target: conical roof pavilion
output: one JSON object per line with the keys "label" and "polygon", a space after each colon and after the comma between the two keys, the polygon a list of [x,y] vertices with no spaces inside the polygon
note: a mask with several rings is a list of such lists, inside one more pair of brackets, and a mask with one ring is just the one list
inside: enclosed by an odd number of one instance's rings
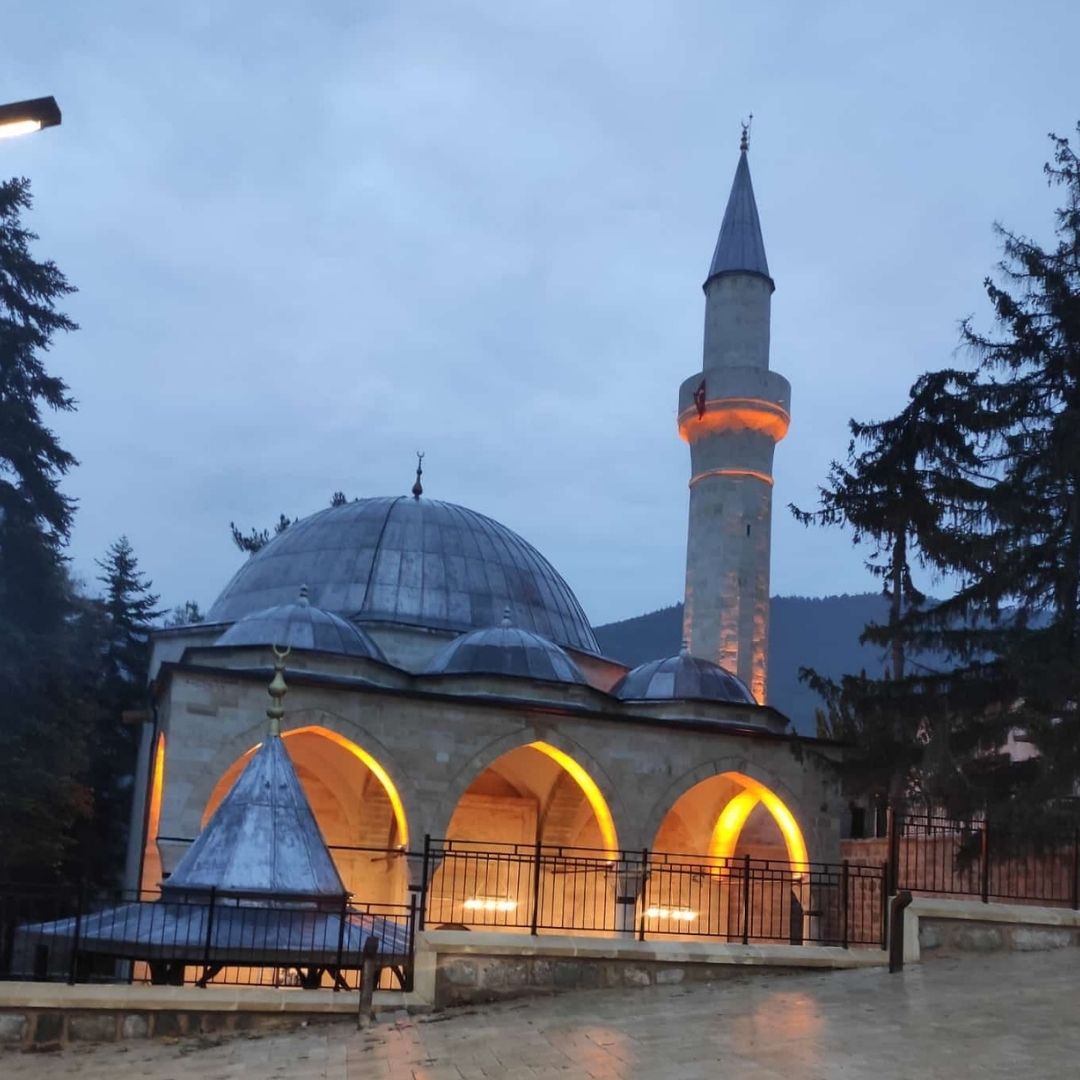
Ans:
{"label": "conical roof pavilion", "polygon": [[269,689],[274,702],[268,710],[272,728],[207,824],[161,888],[167,898],[194,893],[234,894],[252,898],[309,899],[341,902],[348,894],[326,845],[279,732],[285,686],[283,675],[285,653],[276,650],[275,677]]}

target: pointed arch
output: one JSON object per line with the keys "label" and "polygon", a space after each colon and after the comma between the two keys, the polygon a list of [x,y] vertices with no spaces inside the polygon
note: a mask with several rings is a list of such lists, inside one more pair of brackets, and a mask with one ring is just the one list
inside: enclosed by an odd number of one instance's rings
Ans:
{"label": "pointed arch", "polygon": [[805,866],[809,861],[808,852],[802,831],[790,809],[774,792],[759,781],[740,773],[725,774],[743,785],[743,790],[728,803],[718,817],[712,833],[709,852],[710,856],[726,858],[734,855],[742,830],[751,812],[760,804],[764,805],[780,830],[791,863]]}
{"label": "pointed arch", "polygon": [[[289,739],[302,735],[315,735],[325,739],[349,753],[372,773],[384,791],[392,809],[400,846],[407,850],[409,841],[409,827],[403,801],[390,775],[377,758],[347,737],[331,729],[318,725],[308,725],[281,732],[287,748]],[[248,760],[262,743],[257,743],[241,754],[223,774],[213,789],[204,809],[202,819],[204,825],[237,778]]]}
{"label": "pointed arch", "polygon": [[607,802],[598,786],[586,769],[567,753],[548,743],[541,740],[528,743],[529,747],[544,754],[557,763],[574,781],[581,790],[597,821],[606,855],[613,859],[618,856],[618,839],[613,817]]}

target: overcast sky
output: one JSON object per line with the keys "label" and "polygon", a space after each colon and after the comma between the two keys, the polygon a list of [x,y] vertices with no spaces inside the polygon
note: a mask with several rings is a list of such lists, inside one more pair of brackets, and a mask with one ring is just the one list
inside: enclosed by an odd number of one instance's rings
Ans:
{"label": "overcast sky", "polygon": [[53,257],[80,291],[66,306],[83,329],[56,344],[49,365],[70,383],[80,408],[55,426],[81,463],[65,485],[81,504],[70,553],[84,578],[112,539],[126,532],[165,603],[211,602],[243,558],[230,543],[227,524],[258,525],[320,509],[336,489],[352,497],[408,492],[416,449],[424,449],[426,492],[494,516],[534,543],[568,579],[595,624],[640,613],[682,598],[689,462],[674,425],[677,386],[700,367],[704,280],[736,162],[740,118],[754,112],[751,165],[775,292],[771,365],[792,382],[792,428],[775,456],[773,592],[816,595],[873,588],[844,534],[798,528],[785,506],[810,503],[831,459],[845,453],[847,420],[895,413],[918,373],[953,360],[960,317],[988,314],[980,283],[999,255],[993,221],[1048,240],[1055,198],[1041,175],[1050,130],[1069,135],[1080,115],[1080,6],[1070,0],[916,4],[475,2],[137,3],[8,0],[0,45],[0,101],[55,94],[64,112],[62,127],[0,145],[0,173],[32,178],[39,257]]}

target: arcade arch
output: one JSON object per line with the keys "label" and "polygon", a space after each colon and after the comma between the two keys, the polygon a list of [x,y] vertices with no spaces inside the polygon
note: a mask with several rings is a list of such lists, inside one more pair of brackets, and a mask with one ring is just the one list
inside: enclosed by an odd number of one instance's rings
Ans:
{"label": "arcade arch", "polygon": [[[408,878],[405,853],[410,838],[403,803],[390,775],[377,759],[351,740],[330,729],[313,725],[282,732],[293,766],[346,888],[362,900],[386,903],[403,903],[407,893]],[[235,760],[221,776],[208,799],[201,819],[204,827],[260,744],[256,744]]]}
{"label": "arcade arch", "polygon": [[540,929],[551,928],[574,911],[605,909],[611,884],[603,873],[571,874],[560,856],[573,855],[605,866],[618,855],[618,837],[610,807],[592,776],[572,755],[546,742],[537,741],[505,751],[472,779],[453,810],[429,891],[429,925],[458,926],[527,926],[535,920]]}

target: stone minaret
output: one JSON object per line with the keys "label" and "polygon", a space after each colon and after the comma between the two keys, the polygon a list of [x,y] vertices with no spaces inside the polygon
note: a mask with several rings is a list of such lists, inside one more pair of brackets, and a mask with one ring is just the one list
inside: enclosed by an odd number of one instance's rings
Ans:
{"label": "stone minaret", "polygon": [[748,132],[744,126],[736,172],[704,290],[706,296],[703,371],[688,378],[680,387],[678,421],[680,436],[690,444],[691,468],[684,620],[684,637],[692,654],[712,660],[738,675],[751,689],[760,704],[766,700],[773,455],[775,444],[786,435],[789,423],[790,386],[785,378],[769,370],[770,306],[775,285],[769,273],[748,163]]}

